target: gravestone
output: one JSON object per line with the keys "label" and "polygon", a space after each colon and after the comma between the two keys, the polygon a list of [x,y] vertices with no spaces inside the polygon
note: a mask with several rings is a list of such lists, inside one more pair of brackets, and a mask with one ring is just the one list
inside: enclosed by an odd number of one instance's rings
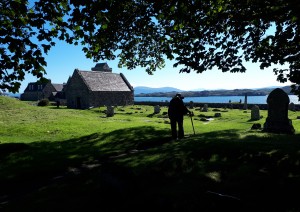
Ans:
{"label": "gravestone", "polygon": [[258,106],[256,105],[254,105],[251,110],[251,120],[259,120],[260,118],[260,111]]}
{"label": "gravestone", "polygon": [[194,107],[194,102],[192,101],[190,101],[189,106],[190,109],[193,109]]}
{"label": "gravestone", "polygon": [[282,89],[278,88],[275,88],[269,95],[267,99],[268,109],[268,118],[267,116],[266,121],[264,124],[263,130],[267,132],[276,133],[281,133],[292,134],[296,131],[295,130],[290,119],[288,119],[288,109],[290,100],[288,96]]}
{"label": "gravestone", "polygon": [[208,112],[208,105],[206,104],[204,104],[203,108],[200,110],[203,112]]}
{"label": "gravestone", "polygon": [[244,105],[243,109],[246,110],[247,110],[248,106],[247,108],[247,94],[245,94]]}
{"label": "gravestone", "polygon": [[114,107],[112,106],[107,106],[107,110],[106,113],[107,117],[113,117],[114,115]]}
{"label": "gravestone", "polygon": [[157,105],[155,106],[154,107],[154,114],[159,114],[160,112],[160,107],[161,106]]}

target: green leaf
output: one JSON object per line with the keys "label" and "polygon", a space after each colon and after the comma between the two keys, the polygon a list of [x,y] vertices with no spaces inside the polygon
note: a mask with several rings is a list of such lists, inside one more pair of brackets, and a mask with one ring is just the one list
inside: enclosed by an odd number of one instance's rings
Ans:
{"label": "green leaf", "polygon": [[101,28],[105,30],[106,28],[107,30],[108,25],[107,24],[103,24],[102,23]]}

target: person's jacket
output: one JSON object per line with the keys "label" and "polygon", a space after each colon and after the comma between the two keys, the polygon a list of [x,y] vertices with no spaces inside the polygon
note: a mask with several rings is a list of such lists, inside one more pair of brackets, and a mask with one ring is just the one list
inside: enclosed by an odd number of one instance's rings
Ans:
{"label": "person's jacket", "polygon": [[174,97],[170,102],[168,110],[168,115],[170,119],[175,118],[182,117],[189,112],[189,111],[185,105],[184,106],[183,100],[179,97]]}

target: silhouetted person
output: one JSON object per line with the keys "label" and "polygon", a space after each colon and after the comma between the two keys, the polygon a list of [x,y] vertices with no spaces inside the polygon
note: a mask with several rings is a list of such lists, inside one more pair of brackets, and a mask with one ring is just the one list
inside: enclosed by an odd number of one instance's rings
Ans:
{"label": "silhouetted person", "polygon": [[[191,114],[191,113],[184,104],[183,101],[184,97],[179,93],[175,95],[170,102],[168,110],[168,114],[171,124],[172,139],[180,139],[184,137],[183,120],[184,115],[188,114],[187,113]],[[178,127],[178,132],[177,129],[177,125]]]}

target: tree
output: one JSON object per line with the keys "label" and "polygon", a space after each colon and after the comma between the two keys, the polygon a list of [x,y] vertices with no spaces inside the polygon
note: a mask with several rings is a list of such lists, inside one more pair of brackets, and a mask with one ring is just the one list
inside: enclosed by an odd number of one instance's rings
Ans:
{"label": "tree", "polygon": [[63,1],[58,0],[50,1],[38,1],[34,4],[29,4],[27,0],[2,0],[0,3],[0,10],[1,8],[0,19],[1,24],[0,33],[0,53],[1,57],[0,64],[0,89],[10,91],[15,93],[19,90],[21,81],[24,80],[25,73],[30,73],[39,79],[43,79],[43,76],[46,72],[44,68],[47,64],[44,58],[45,54],[50,50],[51,46],[55,45],[54,39],[59,38],[67,40],[67,37],[64,37],[66,30],[66,24],[63,20],[63,18],[70,9],[67,0]]}
{"label": "tree", "polygon": [[[260,63],[261,70],[274,64],[287,65],[288,68],[274,69],[277,79],[281,82],[289,81],[293,83],[292,87],[294,93],[300,96],[300,63],[300,42],[299,31],[300,19],[299,14],[300,4],[293,0],[249,0],[245,1],[235,0],[167,0],[156,1],[144,0],[97,0],[74,1],[57,1],[37,1],[34,7],[27,9],[27,14],[17,14],[18,22],[7,21],[12,30],[22,23],[28,34],[35,32],[40,41],[46,42],[44,47],[37,49],[38,44],[32,46],[45,54],[53,44],[53,39],[58,38],[74,44],[82,43],[86,56],[97,61],[101,59],[119,59],[119,66],[133,69],[138,66],[144,67],[149,74],[164,66],[165,58],[175,61],[173,66],[183,65],[179,72],[187,72],[196,71],[198,74],[215,67],[224,72],[246,72],[244,62]],[[22,74],[25,70],[37,75],[45,73],[43,68],[45,64],[41,54],[35,55],[30,54],[27,66],[19,68],[17,61],[14,66],[7,66],[7,62],[11,57],[2,59],[0,65],[7,70],[17,70],[5,81],[22,80]],[[23,54],[16,56],[20,61],[24,61]],[[32,59],[38,67],[28,65]],[[40,29],[48,23],[48,31]],[[0,41],[2,45],[4,38],[0,33]],[[23,5],[26,1],[20,0],[18,4]],[[28,53],[31,49],[27,47],[23,50]],[[28,16],[28,10],[31,17],[36,19],[24,18]],[[6,75],[1,72],[2,82]],[[9,88],[5,84],[1,83],[2,88]],[[32,28],[40,30],[32,32]],[[2,48],[1,55],[6,52]],[[3,7],[5,12],[9,9]],[[8,11],[8,16],[13,12]],[[1,21],[6,18],[1,16]],[[7,26],[4,30],[9,30]],[[37,22],[43,22],[38,25]]]}

